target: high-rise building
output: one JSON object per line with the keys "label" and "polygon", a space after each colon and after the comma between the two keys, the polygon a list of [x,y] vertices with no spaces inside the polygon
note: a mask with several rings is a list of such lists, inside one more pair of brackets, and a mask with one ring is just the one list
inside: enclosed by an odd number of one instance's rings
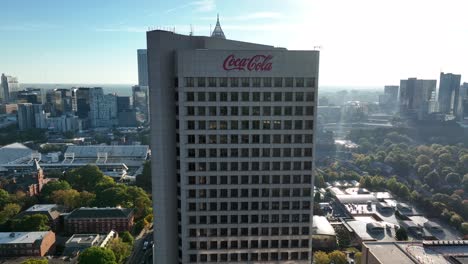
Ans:
{"label": "high-rise building", "polygon": [[137,118],[139,122],[146,122],[149,118],[149,100],[148,87],[146,86],[133,86],[132,89],[133,108],[137,114]]}
{"label": "high-rise building", "polygon": [[17,93],[20,89],[20,87],[17,78],[12,76],[8,76],[2,73],[1,78],[1,89],[0,89],[2,100],[3,98],[3,103],[7,103],[11,101],[10,94],[13,92]]}
{"label": "high-rise building", "polygon": [[148,86],[148,71],[147,54],[147,50],[145,49],[138,49],[137,52],[138,72],[138,85],[141,86]]}
{"label": "high-rise building", "polygon": [[90,109],[89,114],[90,122],[92,127],[111,127],[117,125],[117,97],[112,94],[104,94],[101,87],[89,88],[89,97]]}
{"label": "high-rise building", "polygon": [[83,119],[89,117],[90,107],[90,89],[92,88],[83,87],[79,87],[81,88],[73,88],[72,91],[72,109],[78,117]]}
{"label": "high-rise building", "polygon": [[23,104],[18,104],[17,118],[19,131],[20,130],[25,130],[29,129],[34,128],[36,124],[35,121],[35,116],[33,104],[29,103],[21,103]]}
{"label": "high-rise building", "polygon": [[428,114],[428,107],[429,101],[431,97],[436,90],[437,80],[423,80],[415,78],[408,78],[410,79],[400,81],[400,92],[399,96],[400,110],[401,114],[412,117],[420,118]]}
{"label": "high-rise building", "polygon": [[379,97],[379,104],[382,109],[388,111],[395,111],[397,107],[398,98],[399,86],[392,85],[388,85],[384,87],[384,94],[380,96]]}
{"label": "high-rise building", "polygon": [[117,96],[117,112],[121,112],[125,110],[131,109],[130,102],[130,97],[128,96]]}
{"label": "high-rise building", "polygon": [[53,101],[52,101],[56,116],[60,116],[64,114],[71,113],[72,111],[72,93],[70,89],[69,89],[58,88],[53,90]]}
{"label": "high-rise building", "polygon": [[198,263],[202,262],[255,263],[311,263],[312,202],[313,139],[319,59],[319,51],[289,51],[283,48],[211,37],[179,35],[171,32],[156,30],[147,33],[151,110],[152,149],[158,150],[152,155],[155,263]]}
{"label": "high-rise building", "polygon": [[122,127],[134,127],[137,125],[136,114],[135,110],[131,108],[130,103],[130,97],[124,96],[117,96],[117,109],[118,121],[118,125]]}
{"label": "high-rise building", "polygon": [[468,83],[463,83],[460,88],[460,97],[462,101],[462,105],[461,110],[462,113],[460,118],[462,121],[467,120],[468,122]]}
{"label": "high-rise building", "polygon": [[438,99],[439,105],[439,111],[444,114],[455,115],[461,110],[457,109],[461,106],[460,95],[459,97],[460,91],[461,75],[454,74],[441,72],[440,76],[439,93]]}

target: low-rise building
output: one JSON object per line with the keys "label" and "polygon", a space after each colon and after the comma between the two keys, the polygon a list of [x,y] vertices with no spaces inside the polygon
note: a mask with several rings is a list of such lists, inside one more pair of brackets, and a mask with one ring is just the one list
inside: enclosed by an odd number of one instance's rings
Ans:
{"label": "low-rise building", "polygon": [[40,214],[45,215],[49,219],[49,223],[52,228],[52,229],[57,230],[57,229],[59,225],[59,219],[60,214],[65,213],[65,208],[62,206],[55,204],[37,204],[32,206],[24,211],[18,214],[15,218],[21,218],[28,215]]}
{"label": "low-rise building", "polygon": [[0,232],[0,257],[8,257],[31,256],[43,256],[51,252],[55,244],[56,240],[55,233],[51,231],[46,231],[42,232]]}
{"label": "low-rise building", "polygon": [[72,234],[95,233],[107,233],[112,230],[119,232],[130,231],[134,223],[134,209],[116,207],[110,208],[83,208],[83,207],[75,210],[66,216],[65,217],[65,229],[68,233]]}
{"label": "low-rise building", "polygon": [[106,234],[75,234],[66,241],[63,255],[68,256],[76,256],[80,252],[90,247],[94,246],[101,247],[105,247],[111,240],[117,236],[117,234],[115,231],[111,231]]}
{"label": "low-rise building", "polygon": [[315,250],[332,250],[336,248],[337,244],[335,231],[333,227],[329,222],[326,217],[322,216],[314,215],[312,223],[312,248]]}
{"label": "low-rise building", "polygon": [[363,243],[361,264],[412,264],[427,263],[438,264],[461,263],[468,263],[468,241],[464,240],[445,240],[443,241],[423,241],[401,242],[367,242]]}

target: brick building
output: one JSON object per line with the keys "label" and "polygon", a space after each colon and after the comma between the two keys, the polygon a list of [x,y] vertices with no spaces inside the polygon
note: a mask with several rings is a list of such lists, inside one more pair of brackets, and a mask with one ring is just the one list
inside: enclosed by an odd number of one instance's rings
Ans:
{"label": "brick building", "polygon": [[31,256],[43,256],[50,252],[55,244],[56,240],[55,233],[51,231],[46,231],[42,232],[0,232],[0,257],[8,257]]}
{"label": "brick building", "polygon": [[65,217],[65,229],[69,234],[84,233],[107,233],[112,230],[119,232],[130,231],[134,223],[134,209],[114,207],[112,208],[80,208],[75,210]]}

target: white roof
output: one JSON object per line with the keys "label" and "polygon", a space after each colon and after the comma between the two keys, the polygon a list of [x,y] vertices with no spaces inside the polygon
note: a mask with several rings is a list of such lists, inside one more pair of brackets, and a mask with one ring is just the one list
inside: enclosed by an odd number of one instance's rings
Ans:
{"label": "white roof", "polygon": [[14,143],[7,145],[0,148],[0,164],[3,164],[10,163],[22,158],[30,157],[33,150],[20,143]]}
{"label": "white roof", "polygon": [[26,243],[28,244],[33,243],[38,240],[42,240],[44,236],[48,234],[51,231],[45,231],[41,232],[0,232],[0,244],[15,244]]}
{"label": "white roof", "polygon": [[107,153],[108,157],[146,157],[149,149],[149,145],[99,145],[81,146],[73,145],[68,147],[65,153],[74,153],[75,158],[96,158],[98,153]]}
{"label": "white roof", "polygon": [[314,214],[312,223],[313,227],[313,234],[316,235],[328,235],[332,236],[336,235],[334,228],[332,226],[326,218],[327,217],[315,215]]}
{"label": "white roof", "polygon": [[376,197],[374,195],[370,194],[340,194],[336,195],[336,197],[341,203],[346,204],[352,203],[357,204],[364,204],[368,202],[369,201],[373,202],[377,202],[378,201]]}
{"label": "white roof", "polygon": [[31,212],[41,212],[48,211],[46,212],[53,210],[56,206],[57,208],[57,204],[36,204],[24,211]]}

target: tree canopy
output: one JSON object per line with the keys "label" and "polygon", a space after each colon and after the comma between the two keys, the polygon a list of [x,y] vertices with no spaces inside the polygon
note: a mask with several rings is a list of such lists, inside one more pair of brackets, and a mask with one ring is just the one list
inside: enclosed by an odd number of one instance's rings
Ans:
{"label": "tree canopy", "polygon": [[105,248],[103,248],[94,246],[86,249],[80,254],[78,260],[79,264],[117,264],[115,255],[114,254],[112,250]]}

